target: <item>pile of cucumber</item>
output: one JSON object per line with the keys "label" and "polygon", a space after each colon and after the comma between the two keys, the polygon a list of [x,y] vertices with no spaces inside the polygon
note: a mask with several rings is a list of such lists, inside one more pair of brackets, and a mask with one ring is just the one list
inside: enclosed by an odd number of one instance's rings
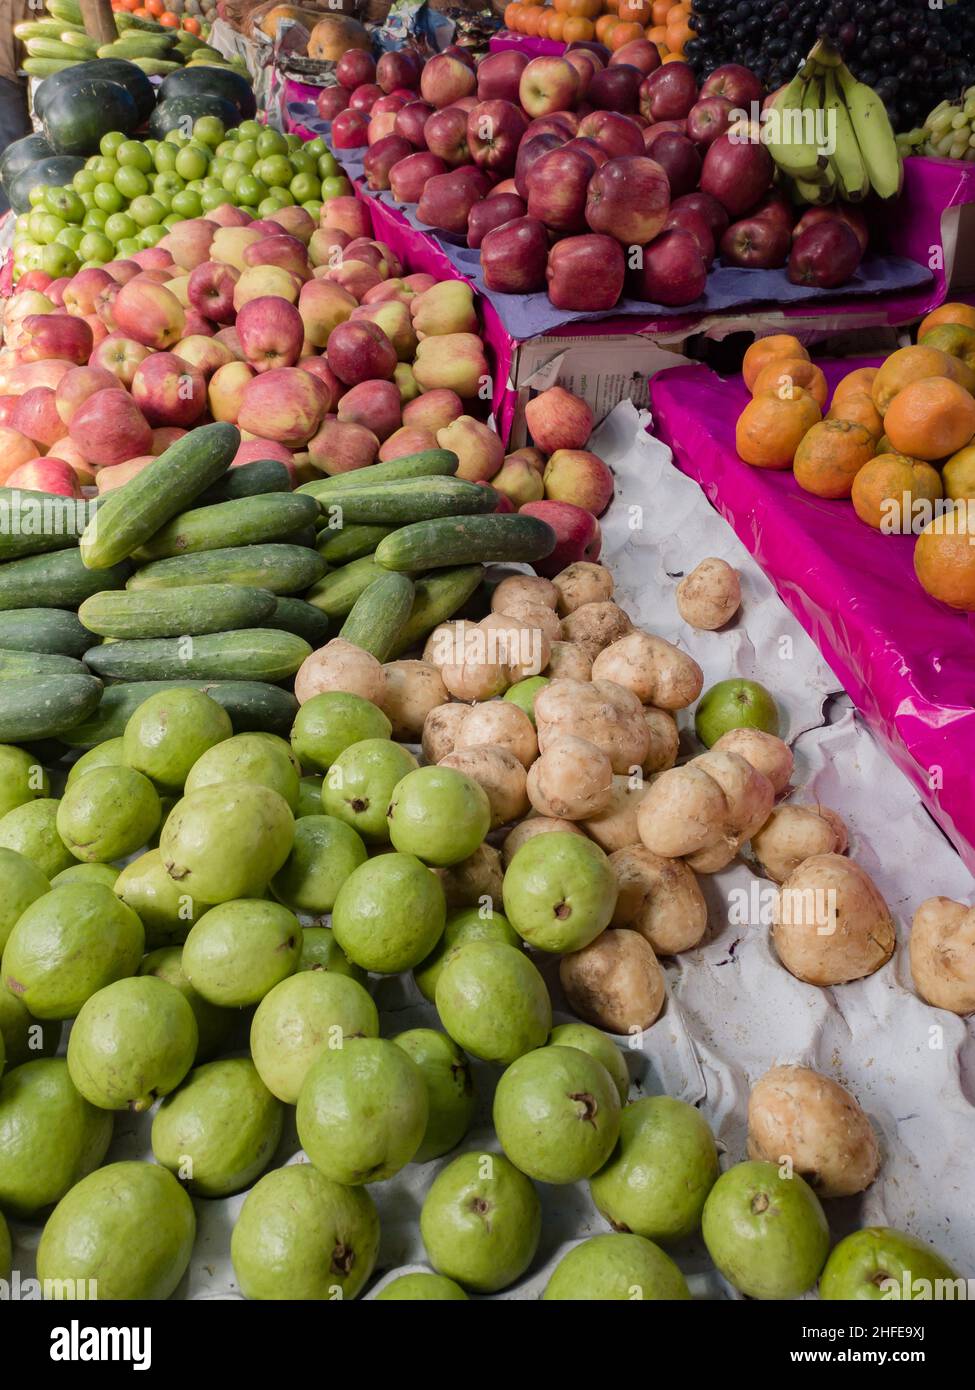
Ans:
{"label": "pile of cucumber", "polygon": [[164,76],[191,62],[207,61],[222,65],[231,65],[218,51],[187,31],[173,29],[123,11],[113,15],[118,37],[112,44],[99,45],[85,30],[78,0],[45,0],[46,17],[21,21],[14,26],[14,35],[25,45],[27,56],[21,65],[24,71],[33,77],[46,77],[81,62],[102,58],[124,58],[135,63],[148,75]]}
{"label": "pile of cucumber", "polygon": [[290,685],[303,661],[331,636],[342,636],[386,662],[407,652],[467,603],[482,581],[485,562],[542,560],[556,544],[552,529],[536,518],[493,512],[501,498],[490,488],[456,478],[457,456],[448,450],[433,450],[290,489],[289,471],[275,459],[230,468],[240,437],[233,425],[219,423],[200,427],[180,439],[130,482],[92,502],[0,489],[0,680],[0,743],[34,743],[50,739],[83,750],[120,735],[132,711],[154,691],[179,683],[204,689],[228,710],[236,731],[261,730],[287,736],[298,707]]}

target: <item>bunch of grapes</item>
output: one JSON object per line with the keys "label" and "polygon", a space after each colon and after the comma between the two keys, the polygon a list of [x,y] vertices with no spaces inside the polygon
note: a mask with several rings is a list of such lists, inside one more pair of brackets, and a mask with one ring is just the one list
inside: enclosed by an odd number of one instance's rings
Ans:
{"label": "bunch of grapes", "polygon": [[956,100],[964,89],[975,82],[975,0],[949,0],[943,9],[930,8],[928,0],[729,0],[694,0],[691,23],[697,35],[686,44],[686,56],[700,78],[723,63],[736,62],[751,68],[772,91],[790,80],[816,40],[825,37],[836,47],[855,76],[875,89],[886,105],[895,129],[916,127],[940,100]]}

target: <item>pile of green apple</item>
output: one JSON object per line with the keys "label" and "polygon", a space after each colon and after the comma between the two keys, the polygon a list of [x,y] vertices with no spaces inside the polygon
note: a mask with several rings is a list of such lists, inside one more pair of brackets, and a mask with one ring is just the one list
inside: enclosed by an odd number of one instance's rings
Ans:
{"label": "pile of green apple", "polygon": [[40,186],[31,191],[32,210],[17,217],[14,241],[14,277],[28,270],[41,270],[55,279],[75,274],[80,268],[102,265],[155,245],[180,221],[199,217],[228,202],[264,219],[284,206],[301,205],[317,220],[324,201],[351,192],[351,186],[321,138],[305,143],[295,134],[284,134],[249,119],[228,131],[214,115],[198,117],[189,135],[175,127],[162,140],[129,138],[119,131],[104,135],[98,150],[64,187]]}

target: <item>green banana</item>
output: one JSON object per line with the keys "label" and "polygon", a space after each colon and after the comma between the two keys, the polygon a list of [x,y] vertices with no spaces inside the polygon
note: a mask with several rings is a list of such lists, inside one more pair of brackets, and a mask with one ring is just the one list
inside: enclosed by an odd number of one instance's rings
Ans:
{"label": "green banana", "polygon": [[830,164],[826,171],[827,177],[820,182],[815,182],[799,179],[794,180],[795,189],[800,201],[814,206],[825,205],[835,200],[837,188],[836,177]]}
{"label": "green banana", "polygon": [[857,81],[842,63],[836,70],[839,86],[854,129],[862,158],[872,189],[883,199],[893,197],[901,190],[903,166],[889,118],[883,103],[874,91],[865,84]]}
{"label": "green banana", "polygon": [[828,157],[819,153],[814,141],[804,138],[807,133],[803,110],[809,79],[802,69],[774,99],[766,128],[768,150],[780,171],[799,181],[818,181],[828,166]]}
{"label": "green banana", "polygon": [[838,191],[841,197],[849,201],[859,201],[866,197],[870,190],[870,182],[850,115],[842,99],[833,68],[827,68],[824,82],[824,105],[827,121],[827,129],[831,130],[834,147],[830,162],[836,175]]}

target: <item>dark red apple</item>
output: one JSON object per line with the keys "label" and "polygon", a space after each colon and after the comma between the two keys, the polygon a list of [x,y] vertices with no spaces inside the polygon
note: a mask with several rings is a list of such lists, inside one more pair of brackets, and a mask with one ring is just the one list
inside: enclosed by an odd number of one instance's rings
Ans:
{"label": "dark red apple", "polygon": [[517,104],[520,78],[528,59],[523,53],[513,50],[489,54],[477,65],[477,96],[480,101],[500,99]]}
{"label": "dark red apple", "polygon": [[579,151],[588,156],[593,162],[597,169],[607,162],[609,156],[603,147],[590,137],[576,137],[567,143],[563,148]]}
{"label": "dark red apple", "polygon": [[835,288],[847,282],[855,272],[861,260],[860,243],[850,224],[837,217],[808,226],[793,242],[788,261],[788,278],[792,283],[823,288]]}
{"label": "dark red apple", "polygon": [[470,163],[470,153],[467,143],[467,114],[458,106],[450,106],[434,112],[423,127],[428,150],[442,158],[451,168]]}
{"label": "dark red apple", "polygon": [[390,171],[390,190],[397,202],[414,204],[419,201],[424,185],[430,178],[447,172],[447,165],[443,160],[427,151],[419,151],[399,161]]}
{"label": "dark red apple", "polygon": [[424,186],[417,209],[417,219],[427,225],[457,234],[466,234],[469,214],[474,204],[485,197],[489,182],[482,172],[471,166],[454,169],[429,179]]}
{"label": "dark red apple", "polygon": [[442,52],[459,60],[467,65],[472,71],[476,71],[476,60],[470,49],[457,44],[449,44]]}
{"label": "dark red apple", "polygon": [[582,312],[598,312],[611,309],[616,305],[622,292],[626,269],[625,256],[621,244],[612,237],[592,233],[565,238],[554,245],[549,253],[546,275],[549,299],[556,308]]}
{"label": "dark red apple", "polygon": [[640,68],[627,64],[621,63],[609,66],[595,73],[588,88],[587,99],[594,108],[628,114],[638,111],[640,86],[644,79]]}
{"label": "dark red apple", "polygon": [[427,148],[424,130],[426,120],[434,113],[434,108],[427,103],[420,101],[414,101],[405,105],[397,112],[394,127],[394,133],[408,140],[415,149],[423,150]]}
{"label": "dark red apple", "polygon": [[382,96],[374,103],[371,113],[373,117],[380,114],[389,113],[395,114],[407,104],[407,99],[400,95],[394,93]]}
{"label": "dark red apple", "polygon": [[531,120],[525,132],[524,139],[529,140],[540,134],[554,133],[567,139],[572,138],[578,131],[579,121],[575,112],[558,112]]}
{"label": "dark red apple", "polygon": [[351,109],[371,113],[375,102],[383,96],[383,89],[371,81],[360,85],[353,90],[350,96],[348,105]]}
{"label": "dark red apple", "polygon": [[576,150],[568,150],[564,147],[546,153],[530,167],[526,180],[528,193],[527,206],[529,217],[539,218],[551,230],[563,232],[580,232],[586,227],[586,201],[588,185],[595,171],[595,165],[588,156]]}
{"label": "dark red apple", "polygon": [[562,136],[551,133],[544,133],[528,139],[523,139],[516,160],[514,179],[517,192],[526,201],[528,196],[527,175],[534,163],[552,150],[562,147],[567,142]]}
{"label": "dark red apple", "polygon": [[603,65],[607,64],[611,55],[610,49],[600,42],[588,40],[576,40],[567,45],[566,52],[583,50],[591,53],[598,57]]}
{"label": "dark red apple", "polygon": [[768,217],[751,217],[734,222],[728,227],[720,241],[720,254],[724,264],[742,267],[768,269],[781,267],[785,263],[790,247],[790,232],[780,223]]}
{"label": "dark red apple", "polygon": [[704,215],[692,206],[685,205],[672,205],[664,225],[664,231],[675,227],[690,232],[697,242],[707,267],[710,268],[715,256],[716,242],[710,226]]}
{"label": "dark red apple", "polygon": [[663,227],[670,206],[670,191],[666,171],[655,161],[644,156],[624,156],[607,162],[594,173],[589,183],[585,212],[586,219],[592,231],[613,236],[624,245],[643,245],[653,239]]}
{"label": "dark red apple", "polygon": [[395,135],[390,135],[370,146],[363,159],[363,169],[368,187],[373,190],[385,190],[390,188],[390,171],[393,166],[409,156],[413,151],[413,147],[405,138]]}
{"label": "dark red apple", "polygon": [[578,136],[594,139],[604,149],[611,158],[627,155],[642,155],[644,151],[642,130],[630,117],[620,113],[605,111],[595,111],[585,117],[579,124]]}
{"label": "dark red apple", "polygon": [[471,157],[478,166],[500,176],[507,176],[514,171],[519,146],[528,124],[527,119],[519,107],[504,99],[491,99],[478,104],[468,115],[466,137]]}
{"label": "dark red apple", "polygon": [[686,120],[660,122],[647,126],[642,131],[642,140],[647,153],[651,153],[653,146],[662,135],[675,133],[685,135],[687,124]]}
{"label": "dark red apple", "polygon": [[729,127],[731,114],[735,109],[732,103],[726,98],[718,96],[711,96],[698,100],[688,113],[687,120],[687,135],[697,144],[706,148]]}
{"label": "dark red apple", "polygon": [[614,66],[619,64],[632,65],[641,71],[644,76],[648,76],[661,66],[660,52],[656,44],[644,39],[637,39],[623,45],[612,53],[609,59],[609,66]]}
{"label": "dark red apple", "polygon": [[468,246],[472,249],[478,249],[487,233],[509,221],[524,217],[526,213],[526,205],[516,192],[490,196],[476,203],[471,207],[468,219],[467,236]]}
{"label": "dark red apple", "polygon": [[678,227],[663,232],[642,250],[642,265],[633,272],[634,297],[671,307],[676,307],[692,303],[700,298],[704,291],[707,279],[707,268],[697,241],[691,233]]}
{"label": "dark red apple", "polygon": [[331,122],[340,112],[349,106],[349,90],[342,86],[333,86],[322,89],[316,101],[316,110],[319,117],[324,120]]}
{"label": "dark red apple", "polygon": [[375,69],[375,80],[385,93],[392,93],[398,88],[415,89],[418,85],[418,72],[414,63],[401,51],[389,51],[381,55]]}
{"label": "dark red apple", "polygon": [[675,61],[663,65],[644,79],[639,88],[639,111],[650,122],[686,118],[698,98],[697,83],[692,68],[684,61]]}
{"label": "dark red apple", "polygon": [[761,82],[751,70],[739,64],[729,63],[716,68],[703,83],[701,89],[701,97],[719,96],[728,99],[734,108],[742,110],[751,117],[751,103],[761,104],[763,98],[764,90]]}
{"label": "dark red apple", "polygon": [[565,58],[575,69],[578,79],[578,93],[576,109],[584,102],[593,77],[604,65],[592,54],[586,51],[565,52]]}
{"label": "dark red apple", "polygon": [[[751,218],[759,217],[767,218],[780,224],[791,233],[796,219],[795,211],[788,197],[779,188],[772,188],[760,199],[756,205],[748,210],[746,217]],[[818,209],[814,211],[826,211]]]}
{"label": "dark red apple", "polygon": [[683,195],[672,202],[671,211],[686,208],[696,211],[703,216],[710,230],[714,244],[718,242],[729,224],[730,219],[723,206],[712,195],[699,191]]}
{"label": "dark red apple", "polygon": [[664,169],[668,177],[672,197],[679,197],[696,189],[701,173],[702,161],[698,148],[687,136],[672,132],[667,132],[656,140],[652,147],[652,159]]}
{"label": "dark red apple", "polygon": [[356,49],[350,49],[343,54],[336,65],[336,79],[340,85],[350,91],[365,83],[373,82],[376,74],[376,63],[370,53]]}
{"label": "dark red apple", "polygon": [[700,181],[700,188],[718,199],[732,218],[742,217],[770,187],[774,170],[772,158],[764,144],[758,141],[732,139],[730,133],[726,132],[717,138],[708,148],[704,158]]}
{"label": "dark red apple", "polygon": [[347,109],[338,113],[332,122],[331,129],[331,143],[335,149],[352,149],[368,146],[368,138],[369,116],[363,111]]}
{"label": "dark red apple", "polygon": [[869,239],[869,233],[865,217],[860,209],[851,205],[835,204],[827,207],[814,207],[806,209],[791,231],[794,240],[810,227],[833,218],[838,218],[850,225],[860,244],[861,254],[865,254]]}
{"label": "dark red apple", "polygon": [[[549,248],[548,234],[544,225],[536,219],[522,215],[485,233],[480,247],[482,271],[487,289],[506,293],[532,293],[545,288]],[[492,201],[486,200],[484,206]]]}

